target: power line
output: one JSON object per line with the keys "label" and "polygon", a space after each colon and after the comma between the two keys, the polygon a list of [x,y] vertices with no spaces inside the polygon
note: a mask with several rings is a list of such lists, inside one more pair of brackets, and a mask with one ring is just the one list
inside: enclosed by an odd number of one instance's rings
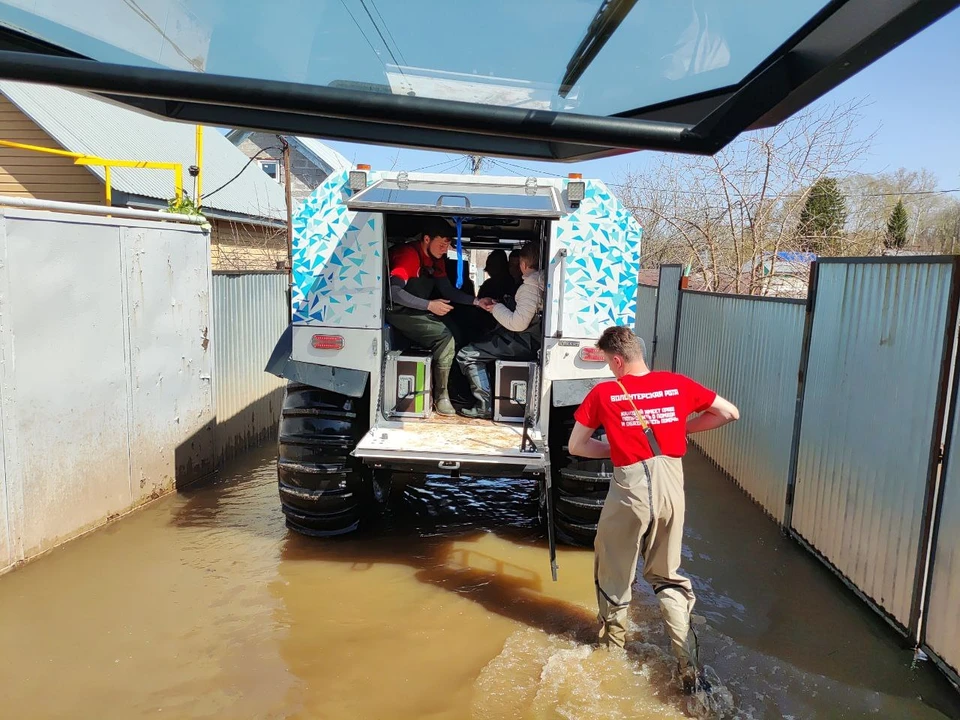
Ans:
{"label": "power line", "polygon": [[340,0],[341,4],[352,20],[372,51],[373,51],[377,58],[385,68],[386,66],[382,58],[368,37],[352,12],[347,5],[345,0]]}
{"label": "power line", "polygon": [[229,180],[217,188],[210,192],[203,194],[201,198],[201,203],[207,200],[213,195],[222,190],[239,178],[242,173],[261,155],[272,150],[279,150],[283,148],[276,146],[272,146],[262,149],[248,159],[247,163]]}
{"label": "power line", "polygon": [[442,166],[448,167],[452,165],[461,161],[462,158],[456,157],[455,158],[446,160],[436,163],[418,168],[411,171],[412,172],[419,172],[425,170]]}
{"label": "power line", "polygon": [[366,4],[365,0],[359,0],[360,3],[374,27],[374,28],[384,45],[392,60],[399,70],[401,75],[405,75],[401,64],[398,60],[391,47]]}
{"label": "power line", "polygon": [[393,43],[397,53],[404,65],[408,65],[405,59],[389,27],[378,8],[374,0],[369,0],[370,3],[380,20],[387,34]]}
{"label": "power line", "polygon": [[[607,187],[616,188],[628,188],[643,192],[661,192],[699,196],[728,197],[725,193],[714,191],[687,190],[676,188],[641,186],[635,186],[624,183],[603,182]],[[899,192],[895,191],[875,193],[850,194],[844,193],[845,197],[854,199],[871,197],[931,195],[960,193],[960,188],[922,191],[907,191]],[[531,173],[535,175],[547,175],[559,178],[566,177],[562,175],[521,165],[496,158],[489,158],[490,162],[509,172],[518,174],[518,170],[524,173]],[[804,193],[790,193],[773,197],[788,198],[801,197]]]}
{"label": "power line", "polygon": [[[492,162],[508,170],[515,168],[527,173],[532,173],[535,175],[547,175],[559,178],[563,178],[565,176],[547,171],[538,170],[528,167],[498,159],[492,158]],[[516,169],[511,171],[516,172]]]}
{"label": "power line", "polygon": [[870,193],[861,195],[847,196],[850,197],[876,197],[893,196],[916,195],[924,195],[945,194],[956,193],[960,192],[960,188],[956,189],[937,190],[923,191],[886,192],[876,193]]}

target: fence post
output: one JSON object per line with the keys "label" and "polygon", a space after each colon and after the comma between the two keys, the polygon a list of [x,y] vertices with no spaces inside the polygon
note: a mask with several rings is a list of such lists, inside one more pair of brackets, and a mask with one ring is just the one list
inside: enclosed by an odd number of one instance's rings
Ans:
{"label": "fence post", "polygon": [[819,270],[819,264],[815,261],[811,264],[806,313],[797,379],[797,391],[790,460],[783,517],[783,528],[788,532],[792,527],[792,519],[799,458],[799,448],[803,415],[804,396],[808,367],[813,324],[815,315]]}
{"label": "fence post", "polygon": [[673,354],[670,368],[671,372],[676,372],[677,368],[680,341],[681,321],[681,315],[684,293],[683,289],[686,285],[684,275],[683,277],[681,268],[681,275],[679,279],[677,290],[676,316],[675,321],[675,328],[673,344]]}
{"label": "fence post", "polygon": [[[947,412],[948,388],[952,375],[958,316],[958,305],[960,301],[960,263],[955,257],[952,264],[950,291],[944,331],[944,338],[933,431],[930,445],[927,482],[921,519],[920,541],[917,553],[916,574],[908,628],[912,638],[919,644],[921,616],[928,576],[931,567],[930,558],[933,526],[938,484],[942,477],[943,446],[945,418]],[[951,419],[945,424],[949,427],[953,422],[951,405]]]}
{"label": "fence post", "polygon": [[[680,296],[680,285],[682,281],[682,266],[678,264],[660,265],[653,342],[653,348],[650,365],[651,369],[657,367],[658,355],[662,350],[661,336],[672,338],[673,342],[672,354],[666,367],[671,370],[675,367],[677,336],[679,322]],[[660,317],[663,309],[663,299],[674,297],[675,303],[675,316],[671,319],[674,324],[671,329],[667,323],[661,321],[668,319]],[[676,270],[678,275],[676,283],[664,281],[670,276],[670,272]]]}

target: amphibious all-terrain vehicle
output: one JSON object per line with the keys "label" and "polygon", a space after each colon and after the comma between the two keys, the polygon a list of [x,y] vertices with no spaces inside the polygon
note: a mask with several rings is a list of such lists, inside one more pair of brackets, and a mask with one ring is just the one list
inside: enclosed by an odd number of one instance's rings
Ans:
{"label": "amphibious all-terrain vehicle", "polygon": [[[571,459],[566,449],[574,410],[592,386],[610,373],[593,344],[606,326],[635,324],[641,229],[637,222],[600,181],[583,180],[370,172],[362,168],[330,177],[294,214],[292,324],[274,352],[268,370],[289,379],[279,431],[279,494],[289,528],[312,535],[344,534],[358,528],[367,510],[388,492],[393,473],[507,476],[529,477],[541,484],[541,509],[553,546],[555,537],[574,543],[591,543],[611,473],[608,463]],[[441,215],[461,230],[451,250],[460,264],[468,254],[534,241],[540,244],[545,277],[542,351],[532,363],[500,363],[490,368],[496,407],[493,422],[431,414],[429,353],[401,336],[386,323],[390,246],[415,236],[424,216]]]}

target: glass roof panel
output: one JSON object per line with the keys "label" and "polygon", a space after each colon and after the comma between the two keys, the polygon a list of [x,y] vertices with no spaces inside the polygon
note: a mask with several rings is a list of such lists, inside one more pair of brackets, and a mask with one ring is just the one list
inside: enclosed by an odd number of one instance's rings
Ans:
{"label": "glass roof panel", "polygon": [[[507,107],[560,110],[593,115],[612,115],[739,83],[760,63],[828,3],[824,0],[569,0],[298,0],[149,0],[0,0],[0,23],[100,61],[444,99]],[[584,61],[569,91],[560,93],[561,83],[596,18],[618,17],[609,39],[594,44],[596,55]]]}
{"label": "glass roof panel", "polygon": [[505,215],[533,217],[560,217],[563,213],[560,197],[555,189],[549,186],[540,186],[529,180],[527,185],[482,183],[437,183],[426,181],[382,179],[348,200],[347,206],[352,209],[375,210],[389,210],[411,212],[429,212],[435,214],[477,216]]}

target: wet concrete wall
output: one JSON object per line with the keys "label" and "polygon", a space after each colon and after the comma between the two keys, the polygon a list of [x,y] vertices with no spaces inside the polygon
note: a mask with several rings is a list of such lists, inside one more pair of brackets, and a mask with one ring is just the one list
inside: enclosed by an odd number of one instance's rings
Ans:
{"label": "wet concrete wall", "polygon": [[139,505],[213,471],[215,462],[210,315],[210,276],[208,235],[198,227],[171,223],[113,219],[24,210],[6,210],[0,213],[0,434],[4,462],[0,466],[0,573]]}

